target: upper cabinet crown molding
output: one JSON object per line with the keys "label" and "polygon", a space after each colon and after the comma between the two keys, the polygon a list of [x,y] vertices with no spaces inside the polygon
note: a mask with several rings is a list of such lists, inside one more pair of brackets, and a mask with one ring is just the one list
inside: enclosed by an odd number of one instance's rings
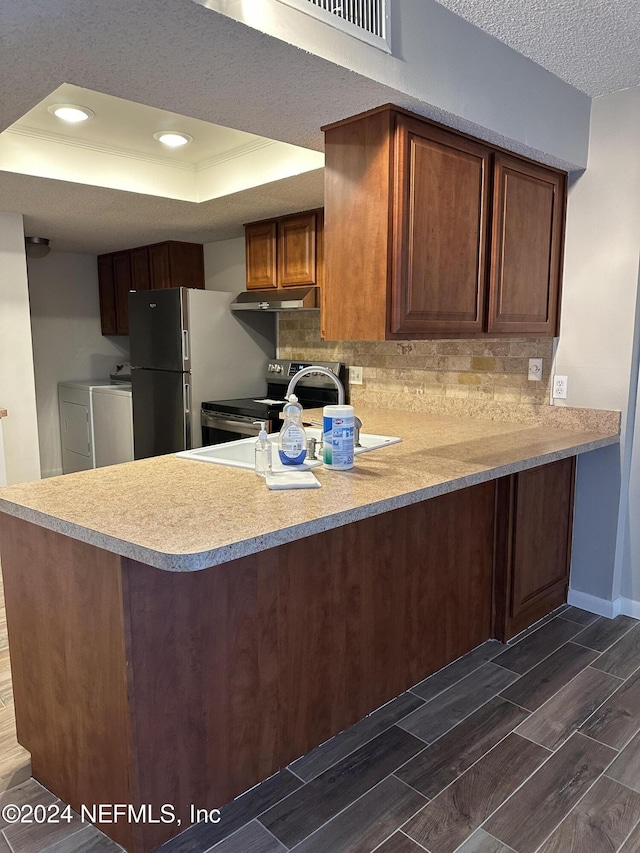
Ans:
{"label": "upper cabinet crown molding", "polygon": [[325,226],[326,232],[325,283],[323,290],[323,335],[332,340],[371,340],[512,334],[556,335],[558,325],[566,187],[566,174],[521,158],[390,105],[325,127]]}

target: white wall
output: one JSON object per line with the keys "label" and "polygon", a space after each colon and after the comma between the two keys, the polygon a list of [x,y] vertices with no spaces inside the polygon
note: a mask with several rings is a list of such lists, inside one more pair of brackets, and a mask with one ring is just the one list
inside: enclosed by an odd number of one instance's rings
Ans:
{"label": "white wall", "polygon": [[31,316],[41,464],[43,477],[62,473],[57,394],[58,381],[81,379],[107,379],[117,363],[129,360],[128,338],[101,336],[96,255],[52,252],[46,258],[30,260],[28,264],[29,291],[31,302]]}
{"label": "white wall", "polygon": [[29,301],[22,215],[10,213],[0,213],[0,407],[8,409],[8,416],[3,422],[7,480],[9,484],[39,479],[40,470],[33,361],[29,315]]}
{"label": "white wall", "polygon": [[194,0],[200,4],[350,70],[433,107],[432,117],[523,153],[544,152],[560,162],[580,167],[586,166],[589,128],[590,98],[433,0],[403,0],[392,2],[390,27],[393,56],[361,42],[306,14],[274,0],[263,0],[260,4],[247,0]]}
{"label": "white wall", "polygon": [[[623,600],[627,599],[625,611],[636,618],[640,617],[640,440],[640,395],[639,391],[640,381],[639,369],[640,357],[640,264],[639,262],[638,283],[638,301],[636,307],[636,329],[634,345],[634,361],[632,370],[630,400],[629,425],[627,436],[629,484],[628,498],[623,508],[624,519],[622,564],[620,568],[620,593]],[[635,410],[631,402],[635,392]]]}
{"label": "white wall", "polygon": [[245,244],[244,237],[204,244],[205,289],[238,293],[246,289],[245,254]]}
{"label": "white wall", "polygon": [[[640,396],[636,398],[635,427],[633,437],[630,441],[631,445],[631,455],[629,477],[629,500],[626,508],[624,545],[622,565],[620,573],[620,594],[634,603],[629,609],[629,615],[640,617],[640,461]],[[638,380],[637,364],[635,379]]]}
{"label": "white wall", "polygon": [[[555,372],[569,376],[567,405],[621,410],[623,434],[619,452],[608,450],[580,457],[571,588],[599,597],[615,599],[619,593],[622,569],[631,450],[630,442],[635,414],[635,380],[637,373],[637,350],[633,350],[637,324],[638,270],[640,244],[640,87],[593,100],[588,169],[570,188],[567,220],[561,330]],[[634,460],[634,483],[640,475],[640,458]],[[640,577],[640,566],[633,570]]]}

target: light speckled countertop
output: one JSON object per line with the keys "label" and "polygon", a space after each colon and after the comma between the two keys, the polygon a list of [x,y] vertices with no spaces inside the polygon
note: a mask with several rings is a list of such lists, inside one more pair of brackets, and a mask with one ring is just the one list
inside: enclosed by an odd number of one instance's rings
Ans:
{"label": "light speckled countertop", "polygon": [[358,408],[365,432],[402,436],[402,443],[357,456],[355,469],[344,473],[315,468],[322,489],[271,492],[252,471],[164,456],[0,489],[0,510],[12,515],[162,569],[176,571],[197,570],[461,488],[618,442],[618,431],[580,431],[502,422]]}

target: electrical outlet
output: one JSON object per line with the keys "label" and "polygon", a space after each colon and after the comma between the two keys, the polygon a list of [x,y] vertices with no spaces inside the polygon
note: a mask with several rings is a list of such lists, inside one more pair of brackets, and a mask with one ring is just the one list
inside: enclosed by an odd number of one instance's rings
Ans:
{"label": "electrical outlet", "polygon": [[528,381],[541,381],[543,373],[543,358],[530,358],[528,364]]}
{"label": "electrical outlet", "polygon": [[349,381],[351,385],[363,385],[363,367],[359,366],[349,366]]}
{"label": "electrical outlet", "polygon": [[553,378],[553,399],[567,399],[568,376],[564,375],[559,375],[555,374]]}

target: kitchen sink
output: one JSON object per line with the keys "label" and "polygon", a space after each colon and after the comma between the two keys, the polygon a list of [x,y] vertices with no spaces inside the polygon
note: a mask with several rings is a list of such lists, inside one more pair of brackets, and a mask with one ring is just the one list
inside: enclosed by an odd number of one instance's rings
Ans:
{"label": "kitchen sink", "polygon": [[[254,453],[256,438],[251,437],[230,442],[179,452],[175,455],[182,458],[254,470]],[[401,441],[400,437],[360,433],[360,447],[355,448],[355,455],[375,450]],[[308,460],[300,466],[283,466],[279,459],[277,452],[278,433],[273,433],[269,437],[273,445],[273,470],[277,472],[285,469],[290,470],[294,467],[300,470],[308,470],[322,465],[321,460]],[[307,437],[319,440],[321,436],[321,429],[312,427],[304,427]]]}

